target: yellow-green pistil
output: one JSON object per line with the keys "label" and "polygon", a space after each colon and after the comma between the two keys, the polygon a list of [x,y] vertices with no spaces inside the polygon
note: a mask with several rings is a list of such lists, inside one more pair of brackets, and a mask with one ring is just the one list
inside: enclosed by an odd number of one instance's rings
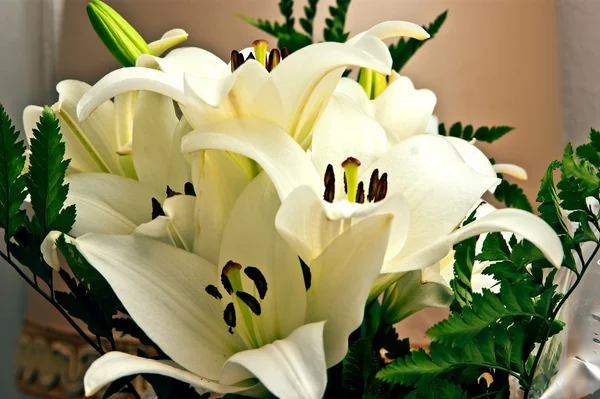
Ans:
{"label": "yellow-green pistil", "polygon": [[352,157],[348,157],[341,165],[344,170],[347,195],[347,200],[352,203],[356,202],[358,187],[358,170],[361,163],[357,159]]}
{"label": "yellow-green pistil", "polygon": [[389,84],[386,76],[370,69],[362,68],[359,73],[359,78],[358,82],[364,90],[368,97],[372,100],[378,97],[387,87],[392,81],[391,75]]}

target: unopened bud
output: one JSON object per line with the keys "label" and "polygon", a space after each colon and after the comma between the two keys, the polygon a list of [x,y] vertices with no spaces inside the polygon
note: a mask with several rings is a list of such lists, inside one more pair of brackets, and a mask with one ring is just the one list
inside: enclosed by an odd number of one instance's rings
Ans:
{"label": "unopened bud", "polygon": [[105,45],[113,55],[123,66],[128,67],[134,66],[138,57],[143,54],[151,54],[152,52],[150,48],[146,42],[132,26],[120,15],[116,11],[100,0],[92,0],[87,6],[87,10],[88,16],[93,27],[96,32]]}

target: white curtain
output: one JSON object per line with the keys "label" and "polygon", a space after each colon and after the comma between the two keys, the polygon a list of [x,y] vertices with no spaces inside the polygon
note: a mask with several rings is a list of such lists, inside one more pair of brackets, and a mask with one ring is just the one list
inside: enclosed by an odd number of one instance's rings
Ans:
{"label": "white curtain", "polygon": [[[1,0],[0,5],[0,52],[1,56],[0,69],[0,101],[19,130],[22,130],[22,111],[25,106],[31,104],[50,104],[55,96],[54,81],[56,57],[60,35],[60,24],[62,12],[62,0]],[[2,326],[0,330],[0,397],[4,399],[26,398],[26,396],[17,392],[15,385],[14,359],[17,339],[26,310],[26,287],[14,270],[5,264],[0,264],[0,322]]]}

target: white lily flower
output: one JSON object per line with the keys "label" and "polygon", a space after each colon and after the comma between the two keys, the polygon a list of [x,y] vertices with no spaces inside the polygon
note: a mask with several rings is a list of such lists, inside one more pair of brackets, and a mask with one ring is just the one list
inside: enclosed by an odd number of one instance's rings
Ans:
{"label": "white lily flower", "polygon": [[114,351],[98,359],[89,369],[84,380],[86,394],[91,395],[110,382],[125,376],[140,373],[156,373],[179,379],[196,387],[218,393],[237,392],[257,397],[265,394],[265,389],[281,398],[322,398],[327,380],[326,369],[340,362],[347,353],[347,337],[362,321],[364,304],[383,261],[392,217],[388,214],[374,215],[354,225],[338,237],[315,259],[303,267],[297,255],[278,234],[274,222],[281,202],[266,174],[261,174],[248,185],[234,206],[224,234],[218,264],[213,264],[196,255],[145,237],[88,234],[73,241],[78,249],[107,280],[131,316],[144,331],[172,360],[164,361],[140,358]]}
{"label": "white lily flower", "polygon": [[[562,250],[557,236],[547,224],[533,215],[513,209],[499,210],[463,228],[455,229],[488,189],[497,184],[497,178],[478,173],[466,163],[452,142],[440,136],[425,134],[409,137],[390,147],[385,130],[373,119],[360,110],[354,101],[343,95],[335,95],[315,128],[310,156],[283,131],[273,124],[257,120],[246,120],[214,124],[202,132],[190,134],[184,138],[182,147],[185,152],[218,149],[238,153],[253,159],[269,174],[283,202],[277,221],[277,228],[295,250],[306,260],[314,259],[324,246],[365,213],[378,212],[383,209],[400,210],[394,203],[408,203],[409,214],[398,214],[395,219],[382,273],[398,273],[429,267],[445,257],[455,243],[469,237],[490,231],[509,231],[517,233],[535,243],[553,264],[559,264],[562,258]],[[347,171],[341,165],[352,158],[360,160],[360,170]],[[379,293],[400,276],[384,276],[378,287]],[[344,191],[343,176],[347,179],[348,195]]]}

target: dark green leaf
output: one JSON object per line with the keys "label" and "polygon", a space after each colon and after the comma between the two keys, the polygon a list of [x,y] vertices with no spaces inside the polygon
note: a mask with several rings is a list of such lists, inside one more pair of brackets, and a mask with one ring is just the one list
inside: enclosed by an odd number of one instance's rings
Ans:
{"label": "dark green leaf", "polygon": [[345,26],[348,9],[351,0],[336,0],[336,5],[329,7],[330,18],[326,18],[324,32],[323,32],[325,41],[334,42],[345,42],[349,36],[349,32],[345,32]]}
{"label": "dark green leaf", "polygon": [[5,241],[9,241],[15,234],[24,222],[26,215],[24,210],[20,209],[23,202],[27,195],[25,188],[26,183],[25,178],[22,174],[26,162],[25,151],[25,146],[23,140],[19,140],[19,135],[2,105],[0,103],[0,228],[5,229]]}
{"label": "dark green leaf", "polygon": [[514,128],[506,126],[496,126],[492,127],[481,127],[474,133],[474,138],[480,141],[491,143],[497,140],[514,129]]}
{"label": "dark green leaf", "polygon": [[107,389],[103,395],[101,399],[107,399],[116,394],[120,392],[129,392],[127,385],[137,376],[135,375],[123,377],[112,382]]}
{"label": "dark green leaf", "polygon": [[370,380],[378,368],[378,360],[372,349],[370,342],[366,339],[360,338],[351,346],[348,353],[343,361],[343,376],[342,383],[344,388],[361,393],[366,392]]}
{"label": "dark green leaf", "polygon": [[508,207],[510,207],[524,210],[532,213],[533,211],[532,205],[524,192],[517,184],[511,183],[505,180],[502,175],[498,175],[502,180],[500,184],[496,188],[494,192],[494,197],[499,201],[504,203]]}

